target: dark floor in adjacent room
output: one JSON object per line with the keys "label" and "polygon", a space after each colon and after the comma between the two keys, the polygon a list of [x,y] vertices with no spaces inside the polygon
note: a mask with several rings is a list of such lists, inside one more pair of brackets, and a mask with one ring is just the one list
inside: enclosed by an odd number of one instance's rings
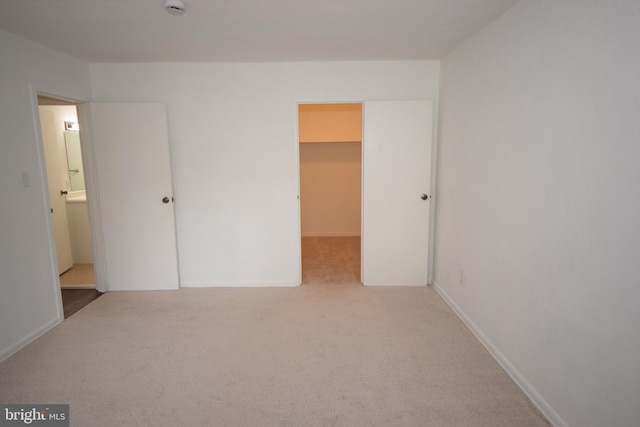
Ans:
{"label": "dark floor in adjacent room", "polygon": [[72,315],[96,299],[104,294],[94,289],[62,289],[62,295],[64,314],[65,319]]}

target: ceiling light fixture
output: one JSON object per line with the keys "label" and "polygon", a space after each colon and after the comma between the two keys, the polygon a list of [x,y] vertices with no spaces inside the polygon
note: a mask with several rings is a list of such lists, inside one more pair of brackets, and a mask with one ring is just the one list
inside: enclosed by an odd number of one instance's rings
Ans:
{"label": "ceiling light fixture", "polygon": [[184,14],[186,10],[185,5],[185,3],[181,0],[165,0],[165,10],[169,13],[173,15],[180,16]]}

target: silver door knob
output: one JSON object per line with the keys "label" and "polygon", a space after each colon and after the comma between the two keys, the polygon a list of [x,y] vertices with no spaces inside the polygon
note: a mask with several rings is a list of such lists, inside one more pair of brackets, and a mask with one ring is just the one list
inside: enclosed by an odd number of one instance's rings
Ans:
{"label": "silver door knob", "polygon": [[424,194],[424,192],[421,196],[422,201],[423,200],[427,200],[429,197],[429,195],[428,194]]}
{"label": "silver door knob", "polygon": [[168,197],[163,197],[162,202],[166,204],[170,202],[172,200]]}

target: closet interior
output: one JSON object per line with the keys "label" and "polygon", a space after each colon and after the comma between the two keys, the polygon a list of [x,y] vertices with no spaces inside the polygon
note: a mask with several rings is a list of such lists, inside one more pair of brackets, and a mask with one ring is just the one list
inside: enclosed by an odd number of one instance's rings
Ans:
{"label": "closet interior", "polygon": [[335,103],[331,104],[302,104],[298,106],[300,168],[300,189],[302,252],[302,284],[361,284],[361,238],[362,150],[362,103]]}

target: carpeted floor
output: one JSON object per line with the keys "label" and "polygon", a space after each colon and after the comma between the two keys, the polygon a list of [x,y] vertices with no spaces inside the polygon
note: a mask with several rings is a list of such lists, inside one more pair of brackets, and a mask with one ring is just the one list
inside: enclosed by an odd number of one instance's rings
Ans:
{"label": "carpeted floor", "polygon": [[316,284],[360,285],[361,256],[360,237],[302,237],[302,284]]}
{"label": "carpeted floor", "polygon": [[70,403],[72,426],[490,426],[548,426],[529,400],[431,288],[367,288],[355,286],[304,286],[293,288],[220,288],[171,291],[107,293],[0,365],[0,403]]}

